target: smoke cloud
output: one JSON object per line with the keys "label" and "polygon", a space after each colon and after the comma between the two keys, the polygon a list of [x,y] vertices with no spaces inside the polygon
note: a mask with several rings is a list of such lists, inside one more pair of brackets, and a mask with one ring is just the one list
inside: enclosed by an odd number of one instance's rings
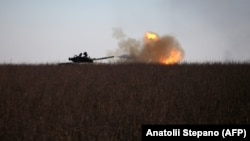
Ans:
{"label": "smoke cloud", "polygon": [[111,52],[111,54],[116,56],[120,56],[120,58],[125,58],[125,61],[134,62],[155,63],[172,64],[177,63],[183,59],[184,55],[184,51],[181,47],[179,43],[174,37],[169,35],[165,35],[161,37],[159,36],[155,33],[151,32],[146,32],[152,36],[153,37],[147,36],[147,34],[145,34],[143,40],[138,40],[133,38],[127,37],[127,35],[119,28],[114,28],[113,31],[113,37],[117,39],[118,41],[118,47],[115,51]]}

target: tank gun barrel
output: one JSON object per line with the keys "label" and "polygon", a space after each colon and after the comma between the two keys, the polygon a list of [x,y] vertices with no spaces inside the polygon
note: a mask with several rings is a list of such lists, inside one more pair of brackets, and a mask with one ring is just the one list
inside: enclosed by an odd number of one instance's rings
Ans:
{"label": "tank gun barrel", "polygon": [[113,56],[109,56],[107,57],[97,58],[93,58],[93,61],[106,59],[113,58],[115,57]]}

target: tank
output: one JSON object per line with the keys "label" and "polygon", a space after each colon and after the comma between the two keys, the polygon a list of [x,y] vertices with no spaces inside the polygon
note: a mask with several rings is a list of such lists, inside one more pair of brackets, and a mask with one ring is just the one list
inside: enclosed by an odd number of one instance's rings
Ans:
{"label": "tank", "polygon": [[114,56],[103,57],[99,58],[92,58],[88,56],[87,52],[82,53],[84,54],[80,53],[79,55],[75,55],[74,57],[69,57],[69,61],[72,61],[74,63],[93,63],[94,61],[107,59],[112,58],[114,58]]}

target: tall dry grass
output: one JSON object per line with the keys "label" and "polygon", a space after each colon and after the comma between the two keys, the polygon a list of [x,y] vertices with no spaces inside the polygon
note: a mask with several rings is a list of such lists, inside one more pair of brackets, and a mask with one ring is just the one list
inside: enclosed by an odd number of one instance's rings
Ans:
{"label": "tall dry grass", "polygon": [[87,64],[85,65],[0,65],[0,140],[26,140],[30,141],[39,140],[62,140],[67,141],[78,140],[93,141],[97,140],[118,141],[140,140],[141,136],[141,124],[250,124],[250,108],[250,64],[187,64],[166,66],[154,64],[133,64],[99,65]]}

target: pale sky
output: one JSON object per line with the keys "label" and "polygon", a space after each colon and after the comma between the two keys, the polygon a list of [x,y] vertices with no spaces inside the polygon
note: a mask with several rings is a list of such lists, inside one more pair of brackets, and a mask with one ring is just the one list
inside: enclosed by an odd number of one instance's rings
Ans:
{"label": "pale sky", "polygon": [[45,63],[68,62],[68,58],[81,52],[87,51],[91,57],[102,57],[107,56],[108,51],[117,50],[117,40],[112,37],[112,28],[121,28],[128,36],[139,40],[143,38],[143,34],[147,31],[155,32],[162,36],[168,34],[173,35],[179,42],[185,52],[184,61],[191,62],[224,61],[226,59],[238,61],[250,60],[250,0],[0,0],[0,63]]}

